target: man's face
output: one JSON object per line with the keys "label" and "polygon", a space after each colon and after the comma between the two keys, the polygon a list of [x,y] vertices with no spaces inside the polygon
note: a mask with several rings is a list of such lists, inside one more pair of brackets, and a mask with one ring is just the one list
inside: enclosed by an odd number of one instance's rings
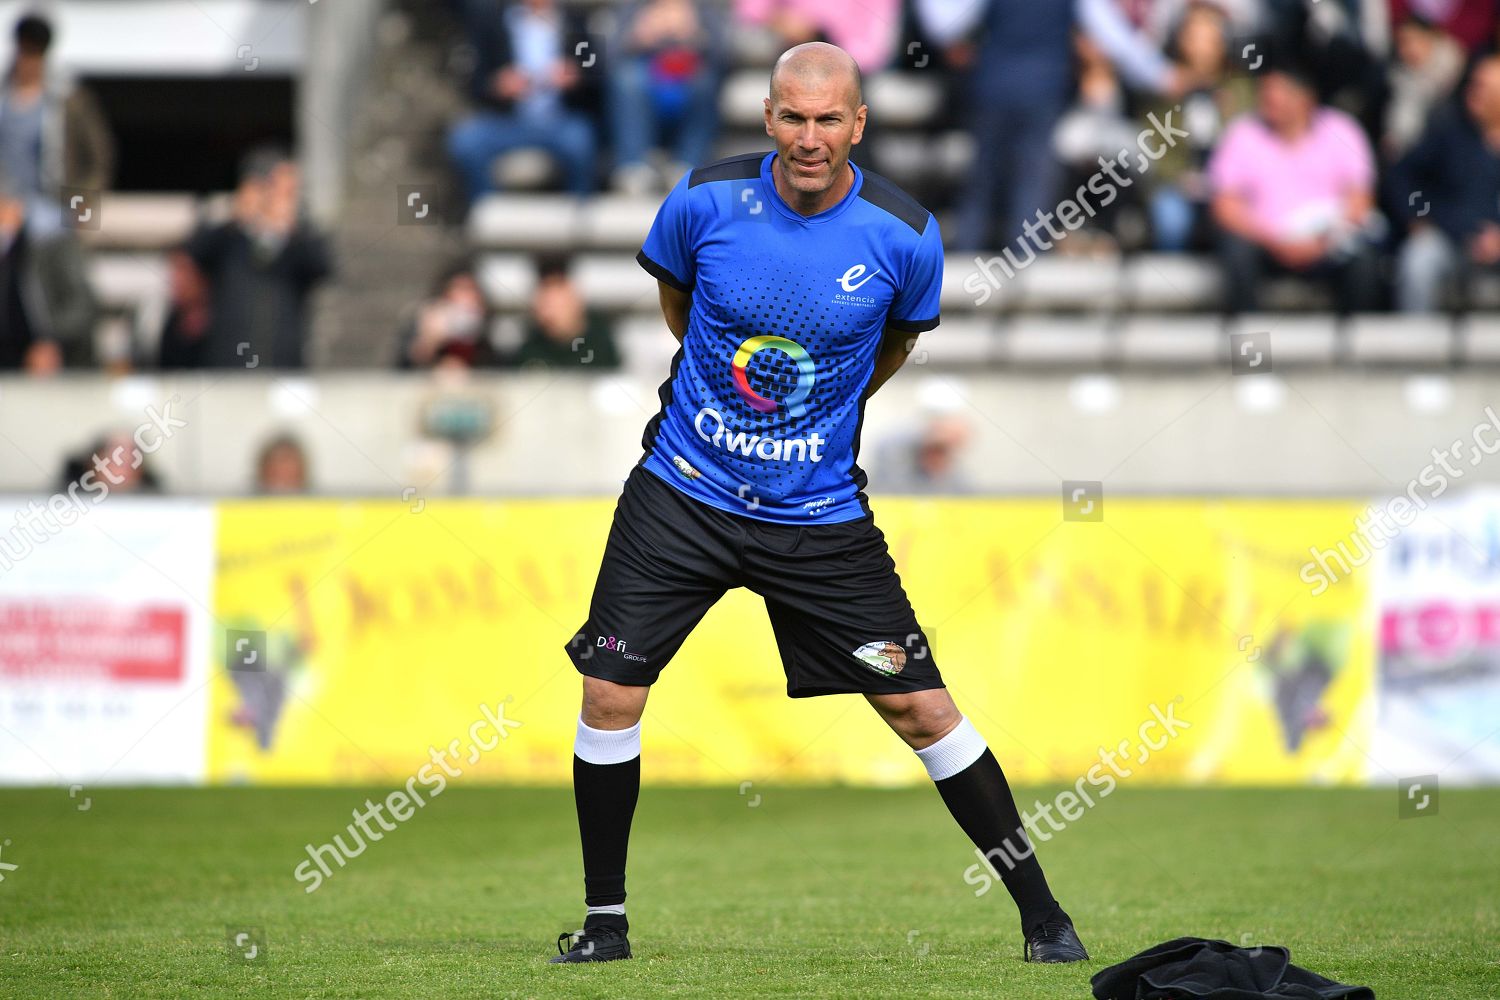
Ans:
{"label": "man's face", "polygon": [[104,447],[96,456],[102,460],[99,466],[105,481],[111,484],[111,489],[118,492],[131,492],[141,485],[141,468],[144,458],[129,435],[117,434],[107,438]]}
{"label": "man's face", "polygon": [[306,487],[306,469],[302,455],[298,450],[288,445],[281,445],[274,448],[265,456],[261,471],[261,487],[264,492],[278,494],[290,494],[303,492]]}
{"label": "man's face", "polygon": [[42,79],[45,74],[46,55],[44,51],[36,50],[22,47],[17,49],[13,63],[13,69],[17,82],[24,83],[33,83]]}
{"label": "man's face", "polygon": [[299,200],[301,183],[300,169],[294,162],[286,161],[277,165],[268,176],[266,183],[268,197],[278,202],[288,202],[294,204]]}
{"label": "man's face", "polygon": [[25,203],[21,199],[6,195],[0,195],[0,231],[11,233],[19,229],[25,219]]}
{"label": "man's face", "polygon": [[841,175],[849,158],[851,148],[861,140],[867,113],[866,105],[853,106],[852,88],[845,81],[836,78],[798,77],[789,74],[778,82],[774,99],[768,98],[765,103],[766,130],[774,141],[782,174],[793,190],[805,195],[819,195],[829,190]]}
{"label": "man's face", "polygon": [[1315,101],[1311,93],[1303,84],[1284,74],[1272,72],[1261,79],[1258,97],[1258,105],[1260,116],[1271,129],[1279,131],[1297,128],[1309,119],[1315,107]]}
{"label": "man's face", "polygon": [[1491,58],[1483,61],[1474,71],[1465,95],[1465,99],[1470,115],[1479,123],[1487,125],[1500,124],[1500,59]]}

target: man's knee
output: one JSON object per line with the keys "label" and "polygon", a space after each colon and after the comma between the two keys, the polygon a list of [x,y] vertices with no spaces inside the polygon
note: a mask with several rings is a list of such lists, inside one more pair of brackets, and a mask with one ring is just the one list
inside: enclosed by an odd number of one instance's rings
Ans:
{"label": "man's knee", "polygon": [[946,689],[933,689],[906,694],[870,696],[870,700],[893,730],[909,744],[919,749],[932,744],[953,730],[963,718]]}
{"label": "man's knee", "polygon": [[581,717],[585,725],[595,729],[610,730],[626,729],[640,721],[650,687],[625,685],[586,675],[583,679],[583,696]]}
{"label": "man's knee", "polygon": [[554,151],[569,159],[589,161],[591,166],[595,148],[595,139],[593,127],[589,122],[580,118],[565,120],[558,125],[553,137]]}
{"label": "man's knee", "polygon": [[476,116],[461,120],[451,128],[447,137],[447,150],[451,159],[463,165],[485,162],[491,158],[491,148],[494,144],[496,134],[499,130],[495,124]]}

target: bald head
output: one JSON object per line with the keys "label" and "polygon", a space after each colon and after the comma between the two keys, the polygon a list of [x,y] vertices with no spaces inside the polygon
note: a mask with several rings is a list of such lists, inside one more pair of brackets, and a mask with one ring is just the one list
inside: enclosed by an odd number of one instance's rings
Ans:
{"label": "bald head", "polygon": [[770,97],[773,103],[777,101],[783,81],[794,80],[801,88],[845,94],[852,110],[862,105],[862,76],[857,63],[847,52],[835,45],[819,41],[801,44],[789,49],[780,56],[772,70],[770,81]]}

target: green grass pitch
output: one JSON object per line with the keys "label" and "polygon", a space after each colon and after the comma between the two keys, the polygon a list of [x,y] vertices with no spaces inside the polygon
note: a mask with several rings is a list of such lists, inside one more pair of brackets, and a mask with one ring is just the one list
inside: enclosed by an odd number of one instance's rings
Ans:
{"label": "green grass pitch", "polygon": [[[1294,961],[1339,980],[1371,985],[1382,1000],[1500,998],[1500,790],[1443,790],[1439,815],[1398,821],[1396,790],[1185,790],[1122,788],[1040,849],[1054,886],[1096,958],[1087,966],[1035,967],[1022,964],[1014,911],[1001,886],[979,899],[962,875],[975,858],[932,789],[758,788],[759,802],[735,789],[645,789],[637,818],[630,873],[633,961],[582,967],[548,966],[557,934],[581,921],[581,874],[571,796],[566,789],[451,788],[308,895],[292,876],[306,843],[329,841],[374,789],[91,789],[86,810],[64,789],[0,790],[0,861],[16,865],[0,884],[0,997],[826,997],[925,996],[1086,999],[1089,974],[1159,941],[1186,934],[1291,947]],[[261,927],[267,944],[254,962],[232,956],[225,937],[230,927]]]}

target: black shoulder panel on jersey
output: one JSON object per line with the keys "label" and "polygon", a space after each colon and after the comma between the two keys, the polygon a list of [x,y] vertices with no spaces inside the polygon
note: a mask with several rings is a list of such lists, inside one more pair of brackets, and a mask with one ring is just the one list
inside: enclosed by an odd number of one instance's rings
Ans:
{"label": "black shoulder panel on jersey", "polygon": [[932,213],[891,181],[870,171],[863,171],[864,180],[860,190],[860,197],[902,221],[920,235],[924,232]]}
{"label": "black shoulder panel on jersey", "polygon": [[758,152],[731,157],[694,169],[691,173],[688,187],[694,187],[700,184],[711,182],[754,178],[759,176],[761,163],[767,152]]}

